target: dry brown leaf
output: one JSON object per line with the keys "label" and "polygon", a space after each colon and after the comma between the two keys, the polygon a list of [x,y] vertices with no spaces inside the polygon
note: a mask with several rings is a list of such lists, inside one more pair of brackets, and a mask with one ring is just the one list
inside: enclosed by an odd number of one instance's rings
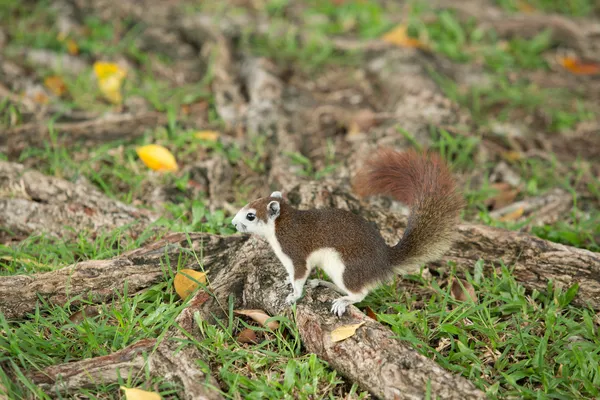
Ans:
{"label": "dry brown leaf", "polygon": [[161,400],[161,396],[155,392],[151,392],[135,388],[129,388],[123,386],[119,387],[125,392],[125,396],[126,400]]}
{"label": "dry brown leaf", "polygon": [[423,43],[419,40],[408,36],[407,29],[408,29],[406,25],[400,24],[390,31],[383,35],[381,39],[386,42],[402,47],[411,48],[421,48],[425,47]]}
{"label": "dry brown leaf", "polygon": [[174,279],[174,286],[175,290],[180,297],[180,298],[185,299],[197,289],[199,285],[197,282],[204,284],[206,284],[206,274],[202,272],[197,271],[190,269],[181,269],[176,275]]}
{"label": "dry brown leaf", "polygon": [[451,289],[451,293],[452,297],[459,301],[466,301],[469,296],[476,304],[478,300],[475,291],[474,287],[468,282],[462,279],[454,278],[452,281]]}
{"label": "dry brown leaf", "polygon": [[258,343],[258,339],[255,331],[251,330],[253,329],[246,328],[239,333],[237,337],[237,341],[240,343],[251,343],[255,344]]}
{"label": "dry brown leaf", "polygon": [[338,342],[346,339],[350,337],[354,336],[358,328],[366,323],[365,321],[357,324],[351,325],[342,326],[337,328],[331,332],[331,338],[332,342]]}
{"label": "dry brown leaf", "polygon": [[249,317],[260,324],[272,330],[279,328],[279,323],[276,321],[269,321],[267,324],[267,320],[271,317],[263,311],[254,309],[256,310],[234,310],[234,314],[235,313],[239,315],[244,315]]}
{"label": "dry brown leaf", "polygon": [[517,220],[524,214],[524,207],[520,207],[515,210],[502,216],[497,220],[504,222],[516,221]]}
{"label": "dry brown leaf", "polygon": [[494,183],[491,186],[497,193],[492,196],[485,201],[486,206],[492,210],[496,210],[504,207],[508,205],[513,203],[515,199],[519,192],[519,190],[506,182],[500,182]]}
{"label": "dry brown leaf", "polygon": [[61,96],[66,93],[67,89],[66,85],[63,79],[59,76],[54,75],[48,77],[44,79],[44,84],[53,94],[57,96]]}
{"label": "dry brown leaf", "polygon": [[368,306],[365,309],[365,314],[370,318],[374,320],[377,320],[377,316],[372,309]]}
{"label": "dry brown leaf", "polygon": [[516,6],[519,11],[525,13],[532,13],[536,11],[536,10],[537,9],[528,2],[523,0],[519,0],[516,2]]}
{"label": "dry brown leaf", "polygon": [[572,73],[578,75],[595,75],[600,74],[600,63],[588,62],[582,62],[574,57],[561,57],[558,61],[563,67]]}
{"label": "dry brown leaf", "polygon": [[81,323],[87,317],[93,317],[97,316],[101,314],[101,310],[99,307],[93,306],[87,306],[87,307],[72,314],[69,318],[70,321],[77,324],[77,323]]}

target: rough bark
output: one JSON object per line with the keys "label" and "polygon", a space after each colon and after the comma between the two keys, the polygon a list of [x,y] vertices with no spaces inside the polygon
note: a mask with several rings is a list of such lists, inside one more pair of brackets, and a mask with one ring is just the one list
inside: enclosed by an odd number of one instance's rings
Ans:
{"label": "rough bark", "polygon": [[[215,78],[212,85],[219,114],[233,131],[239,134],[245,133],[250,138],[261,136],[266,137],[270,145],[268,151],[269,159],[264,162],[270,166],[270,181],[280,185],[294,175],[294,168],[290,166],[289,153],[301,151],[300,135],[293,135],[290,126],[290,117],[284,108],[284,94],[285,86],[277,74],[276,66],[264,58],[244,57],[241,61],[235,62],[232,38],[239,35],[242,27],[237,19],[221,18],[216,19],[207,15],[197,14],[192,16],[181,16],[178,26],[183,36],[197,46],[213,49],[218,53],[215,59]],[[286,176],[281,175],[285,172]]]}
{"label": "rough bark", "polygon": [[129,225],[133,229],[142,229],[157,217],[152,213],[129,206],[109,198],[90,185],[72,183],[60,178],[52,177],[27,168],[20,164],[0,161],[0,228],[15,235],[24,235],[46,233],[56,236],[64,236],[88,230],[96,234]]}
{"label": "rough bark", "polygon": [[[101,142],[126,138],[135,138],[143,134],[146,129],[153,128],[166,123],[167,119],[165,113],[153,112],[145,112],[137,114],[110,114],[100,118],[88,121],[67,123],[57,123],[52,126],[53,131],[57,133],[58,143],[69,144],[79,141]],[[46,122],[35,122],[7,130],[0,139],[0,146],[4,145],[4,140],[9,154],[18,154],[27,147],[50,142],[49,127]]]}
{"label": "rough bark", "polygon": [[109,260],[101,260],[83,261],[55,271],[40,274],[7,276],[0,279],[0,311],[9,319],[21,317],[34,310],[39,297],[55,305],[77,305],[80,297],[88,297],[98,302],[109,301],[118,292],[122,292],[126,282],[130,293],[134,293],[164,279],[165,274],[173,273],[172,269],[181,263],[191,269],[198,267],[192,252],[195,251],[199,254],[206,251],[205,262],[218,257],[226,256],[227,248],[222,245],[236,239],[212,236],[196,240],[191,248],[182,247],[176,239],[186,242],[183,234],[175,234],[165,239]]}
{"label": "rough bark", "polygon": [[505,218],[516,213],[520,213],[517,217],[510,219],[512,221],[519,221],[530,217],[535,225],[551,224],[555,222],[571,208],[572,204],[572,195],[561,189],[555,189],[543,195],[516,202],[497,210],[490,212],[490,217],[497,219]]}
{"label": "rough bark", "polygon": [[[485,226],[464,224],[459,226],[456,243],[442,261],[432,264],[431,268],[445,268],[446,261],[455,261],[457,269],[468,270],[479,260],[483,260],[488,268],[497,267],[502,263],[513,267],[516,278],[530,289],[545,290],[549,278],[562,287],[579,283],[580,289],[575,301],[578,305],[587,305],[600,310],[600,254],[551,242],[523,233],[508,231]],[[149,247],[144,247],[111,260],[82,262],[57,271],[29,276],[19,275],[3,278],[0,282],[0,309],[11,318],[21,317],[34,309],[36,294],[53,303],[64,304],[67,300],[66,287],[70,297],[87,293],[101,301],[108,298],[114,289],[121,287],[122,281],[128,278],[131,291],[142,289],[159,280],[162,273],[161,257],[167,257],[174,264],[177,257],[190,251],[179,246],[163,248],[173,238],[167,238]],[[373,201],[369,204],[361,203],[354,197],[342,191],[318,184],[310,184],[297,187],[288,193],[288,197],[293,204],[301,204],[302,208],[317,207],[338,207],[356,212],[377,223],[389,244],[397,241],[406,225],[406,217],[395,211],[397,204]],[[218,251],[221,241],[235,243],[236,236],[224,238],[210,235],[203,251],[207,258],[219,257],[230,261],[243,256],[234,248]],[[218,292],[220,284],[218,280],[215,288]],[[13,287],[22,287],[16,293]],[[251,264],[260,265],[249,259]],[[63,281],[70,276],[70,282]]]}

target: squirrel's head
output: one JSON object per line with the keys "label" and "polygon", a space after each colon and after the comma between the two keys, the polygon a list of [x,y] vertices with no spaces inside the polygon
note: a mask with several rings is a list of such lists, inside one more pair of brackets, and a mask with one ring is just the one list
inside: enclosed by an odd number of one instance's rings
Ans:
{"label": "squirrel's head", "polygon": [[275,234],[275,220],[279,217],[281,210],[281,204],[283,200],[282,193],[278,191],[272,193],[269,197],[260,198],[248,204],[238,211],[235,217],[233,218],[232,223],[236,228],[238,232],[255,234],[264,237]]}

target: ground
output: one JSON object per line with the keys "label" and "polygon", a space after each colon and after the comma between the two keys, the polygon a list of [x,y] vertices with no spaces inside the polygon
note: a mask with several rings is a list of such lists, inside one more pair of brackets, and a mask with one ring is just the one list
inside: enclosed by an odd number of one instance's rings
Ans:
{"label": "ground", "polygon": [[[6,0],[0,6],[0,130],[0,274],[5,276],[53,271],[80,261],[108,259],[152,242],[171,232],[234,234],[230,221],[239,206],[277,190],[292,194],[295,187],[318,183],[350,193],[350,177],[377,146],[437,150],[451,165],[467,201],[462,221],[511,230],[596,253],[600,249],[600,4],[592,0],[493,0],[472,2],[331,0],[321,1],[256,0],[144,2],[99,0],[30,1]],[[437,275],[432,267],[382,286],[357,306],[446,369],[466,378],[492,398],[595,398],[600,396],[600,317],[594,305],[574,304],[578,284],[562,286],[550,281],[544,290],[531,289],[500,260],[490,274],[481,262],[467,272],[450,263]],[[183,307],[169,276],[149,288],[99,304],[93,316],[77,314],[95,301],[85,298],[58,304],[41,301],[34,311],[16,319],[0,314],[0,387],[8,389],[8,398],[46,398],[57,396],[36,386],[29,373],[54,365],[114,353],[142,339],[157,338],[169,329]],[[219,326],[202,322],[203,340],[197,343],[225,398],[321,398],[369,398],[370,394],[304,348],[294,320],[282,320],[280,329],[268,332],[236,314]],[[118,384],[158,391],[165,398],[178,398],[173,383],[145,375],[129,381],[83,388],[77,398],[121,398]],[[147,144],[161,144],[173,154],[179,167],[173,171],[152,171],[135,150]],[[22,168],[40,171],[31,181],[43,182],[35,195],[10,175]],[[457,295],[449,281],[457,275],[474,291],[476,302]],[[236,337],[245,326],[259,331],[260,344],[239,343]],[[73,211],[78,217],[64,216],[64,205],[76,198],[88,199],[89,208]],[[398,214],[403,206],[376,198],[369,203]],[[60,185],[69,189],[45,190],[45,186]],[[57,214],[34,214],[35,210],[51,210]]]}

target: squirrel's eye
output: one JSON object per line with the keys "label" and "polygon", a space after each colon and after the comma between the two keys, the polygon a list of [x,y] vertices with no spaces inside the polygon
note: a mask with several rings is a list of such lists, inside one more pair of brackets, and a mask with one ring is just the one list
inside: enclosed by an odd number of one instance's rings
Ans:
{"label": "squirrel's eye", "polygon": [[252,221],[255,219],[255,214],[251,213],[248,213],[246,217],[247,220]]}

